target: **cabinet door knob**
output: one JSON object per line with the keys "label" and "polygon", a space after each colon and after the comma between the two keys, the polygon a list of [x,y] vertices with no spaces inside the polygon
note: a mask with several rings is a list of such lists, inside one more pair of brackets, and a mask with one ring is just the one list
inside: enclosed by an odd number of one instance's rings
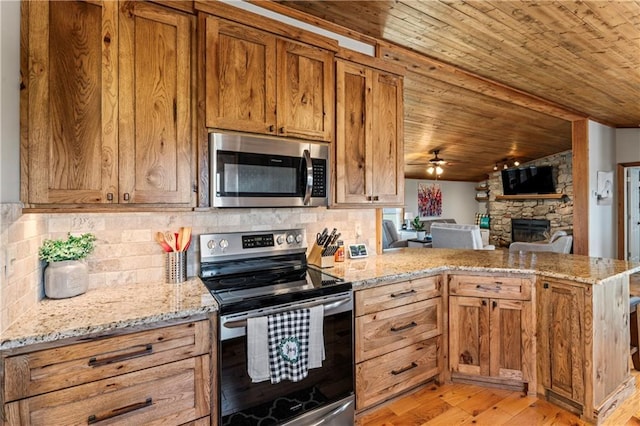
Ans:
{"label": "cabinet door knob", "polygon": [[269,133],[270,132],[274,132],[275,131],[275,127],[274,125],[270,125],[268,128]]}
{"label": "cabinet door knob", "polygon": [[543,284],[543,288],[546,289],[550,288],[549,287],[549,283],[547,282],[546,282]]}
{"label": "cabinet door knob", "polygon": [[377,195],[373,197],[374,202],[375,201],[379,201],[379,195],[378,197]]}
{"label": "cabinet door knob", "polygon": [[130,194],[128,193],[124,193],[123,196],[123,200],[126,201],[130,201]]}
{"label": "cabinet door knob", "polygon": [[107,201],[112,202],[113,202],[113,193],[107,193]]}
{"label": "cabinet door knob", "polygon": [[280,127],[279,129],[279,133],[285,133],[285,129],[284,127]]}

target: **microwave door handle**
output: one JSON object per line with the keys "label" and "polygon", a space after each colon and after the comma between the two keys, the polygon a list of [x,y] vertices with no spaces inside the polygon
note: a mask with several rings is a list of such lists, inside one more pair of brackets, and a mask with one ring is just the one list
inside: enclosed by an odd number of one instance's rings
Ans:
{"label": "microwave door handle", "polygon": [[307,175],[305,193],[303,203],[305,205],[309,204],[311,197],[314,182],[313,181],[313,167],[310,152],[307,148],[303,152],[303,158],[305,162],[306,166]]}

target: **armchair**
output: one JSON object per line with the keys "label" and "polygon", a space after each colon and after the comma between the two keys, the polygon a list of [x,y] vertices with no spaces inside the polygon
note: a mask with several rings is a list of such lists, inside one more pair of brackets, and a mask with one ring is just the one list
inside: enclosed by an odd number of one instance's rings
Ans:
{"label": "armchair", "polygon": [[571,252],[573,237],[569,235],[564,231],[556,231],[548,241],[542,242],[514,242],[509,245],[509,252],[530,251],[563,253],[567,254]]}
{"label": "armchair", "polygon": [[432,248],[448,248],[471,249],[475,249],[494,250],[496,246],[490,245],[483,246],[479,225],[468,225],[445,223],[433,223],[431,226]]}
{"label": "armchair", "polygon": [[400,240],[400,238],[395,225],[391,220],[383,220],[382,225],[383,249],[391,248],[406,247],[408,246],[408,240]]}

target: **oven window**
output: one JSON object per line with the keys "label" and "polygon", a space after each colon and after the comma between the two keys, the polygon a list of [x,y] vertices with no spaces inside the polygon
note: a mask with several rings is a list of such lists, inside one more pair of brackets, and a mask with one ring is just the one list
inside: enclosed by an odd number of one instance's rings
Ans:
{"label": "oven window", "polygon": [[323,405],[339,400],[353,393],[352,334],[352,312],[350,311],[324,317],[325,358],[321,368],[310,369],[306,378],[297,382],[285,381],[272,385],[269,380],[253,384],[247,373],[246,336],[223,341],[220,349],[221,425],[268,425],[280,423]]}

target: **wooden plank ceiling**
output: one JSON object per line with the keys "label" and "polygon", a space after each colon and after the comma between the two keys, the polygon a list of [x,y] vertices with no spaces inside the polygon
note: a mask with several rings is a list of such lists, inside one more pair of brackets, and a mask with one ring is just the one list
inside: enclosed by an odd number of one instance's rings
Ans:
{"label": "wooden plank ceiling", "polygon": [[409,178],[430,178],[425,169],[433,150],[440,149],[439,156],[448,162],[441,180],[480,181],[505,159],[524,162],[571,149],[571,121],[585,117],[613,127],[640,127],[640,1],[617,0],[543,1],[476,0],[470,1],[429,0],[406,1],[277,1],[281,10],[289,10],[301,17],[309,15],[334,24],[333,30],[353,31],[378,40],[379,55],[408,67],[405,83],[405,175]]}

